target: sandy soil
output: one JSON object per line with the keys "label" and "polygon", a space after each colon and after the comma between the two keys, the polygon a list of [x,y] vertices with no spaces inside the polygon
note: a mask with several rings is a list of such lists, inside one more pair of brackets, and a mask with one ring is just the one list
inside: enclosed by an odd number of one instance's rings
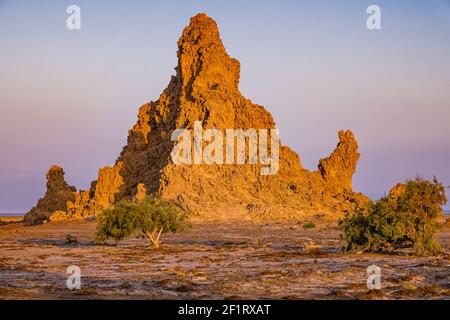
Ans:
{"label": "sandy soil", "polygon": [[[129,239],[116,245],[98,245],[94,244],[95,222],[26,227],[16,223],[0,227],[0,299],[130,299],[134,298],[157,299],[384,299],[450,299],[450,228],[439,233],[439,239],[444,246],[445,253],[436,257],[414,257],[405,252],[398,254],[343,254],[339,228],[303,229],[301,224],[295,225],[291,223],[195,223],[190,233],[165,235],[163,247],[157,251],[150,249],[145,241],[140,239]],[[71,264],[81,267],[82,279],[81,290],[70,290],[66,288],[66,270]],[[381,268],[382,290],[368,291],[366,283],[368,265],[376,265]],[[64,237],[69,233],[78,238],[78,243],[67,244]]]}
{"label": "sandy soil", "polygon": [[4,224],[5,223],[15,222],[19,222],[23,220],[23,215],[21,216],[1,216],[0,214],[0,225]]}

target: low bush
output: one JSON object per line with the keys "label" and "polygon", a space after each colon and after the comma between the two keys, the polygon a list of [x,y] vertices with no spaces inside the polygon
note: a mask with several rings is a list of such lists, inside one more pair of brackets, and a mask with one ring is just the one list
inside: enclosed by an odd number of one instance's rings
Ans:
{"label": "low bush", "polygon": [[112,207],[104,210],[100,215],[96,233],[96,238],[98,242],[104,242],[109,239],[120,241],[134,233],[138,233],[149,240],[152,246],[156,249],[160,247],[161,242],[160,238],[163,233],[184,231],[190,228],[187,214],[183,212],[171,202],[161,200],[151,196],[147,196],[142,200],[138,202],[124,200],[119,202]]}
{"label": "low bush", "polygon": [[404,184],[399,184],[391,190],[388,196],[370,204],[367,211],[348,214],[341,223],[343,227],[343,237],[347,243],[347,250],[378,251],[382,249],[392,250],[400,246],[411,246],[417,255],[423,255],[434,254],[440,251],[440,246],[435,237],[438,227],[438,218],[442,216],[442,208],[447,202],[443,185],[435,178],[431,182],[418,177],[414,180],[409,180]]}
{"label": "low bush", "polygon": [[304,223],[303,226],[304,229],[308,229],[315,228],[316,226],[314,222],[306,222],[308,223]]}

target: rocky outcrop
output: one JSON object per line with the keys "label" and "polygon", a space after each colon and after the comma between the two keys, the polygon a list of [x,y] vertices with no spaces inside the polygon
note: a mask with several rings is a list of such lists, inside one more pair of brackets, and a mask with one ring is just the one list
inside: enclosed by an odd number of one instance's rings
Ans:
{"label": "rocky outcrop", "polygon": [[359,156],[357,143],[351,131],[339,131],[339,142],[335,151],[328,157],[320,161],[317,171],[311,172],[302,167],[299,156],[288,147],[279,145],[280,161],[276,175],[261,175],[262,164],[175,164],[169,156],[174,146],[171,136],[174,130],[181,128],[194,130],[196,121],[201,121],[203,130],[217,128],[223,135],[227,129],[275,129],[276,125],[270,113],[262,107],[243,97],[239,91],[240,63],[226,53],[215,21],[203,14],[197,14],[184,30],[178,42],[178,64],[175,75],[157,101],[145,104],[139,110],[137,122],[129,132],[127,142],[114,166],[101,169],[97,181],[93,182],[90,190],[81,192],[67,203],[67,216],[91,216],[121,199],[142,198],[144,193],[156,193],[163,198],[172,200],[189,212],[201,215],[236,214],[247,214],[252,213],[269,217],[286,214],[296,216],[312,213],[330,214],[341,213],[359,206],[368,199],[352,191],[352,179]]}
{"label": "rocky outcrop", "polygon": [[47,177],[47,190],[43,198],[39,199],[37,205],[24,216],[24,222],[27,224],[35,224],[40,223],[48,219],[54,212],[67,210],[67,202],[75,199],[76,195],[76,188],[68,185],[64,178],[64,172],[62,168],[58,166],[53,166],[48,170]]}
{"label": "rocky outcrop", "polygon": [[146,188],[144,184],[140,183],[137,186],[137,191],[134,197],[134,199],[136,202],[140,202],[143,200],[144,200],[148,193]]}
{"label": "rocky outcrop", "polygon": [[388,200],[392,202],[396,202],[398,198],[402,196],[405,192],[407,188],[406,184],[402,183],[398,183],[393,187],[391,188],[388,194]]}
{"label": "rocky outcrop", "polygon": [[351,131],[339,131],[339,142],[334,152],[328,157],[319,161],[319,170],[323,178],[328,184],[332,184],[337,190],[341,189],[347,191],[352,191],[352,177],[356,170],[356,165],[359,159],[358,146],[353,134]]}

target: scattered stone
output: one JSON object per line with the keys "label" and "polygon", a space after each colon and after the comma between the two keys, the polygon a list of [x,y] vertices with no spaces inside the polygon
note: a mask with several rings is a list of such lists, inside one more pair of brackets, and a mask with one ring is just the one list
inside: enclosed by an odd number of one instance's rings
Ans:
{"label": "scattered stone", "polygon": [[74,236],[70,234],[68,234],[65,236],[65,240],[67,244],[69,244],[78,243],[78,239]]}
{"label": "scattered stone", "polygon": [[384,299],[385,297],[385,295],[383,291],[378,289],[373,289],[357,296],[357,300],[375,300]]}

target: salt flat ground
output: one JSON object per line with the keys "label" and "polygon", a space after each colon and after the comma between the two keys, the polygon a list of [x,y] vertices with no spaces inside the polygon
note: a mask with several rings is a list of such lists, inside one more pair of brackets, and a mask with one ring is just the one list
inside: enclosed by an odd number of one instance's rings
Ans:
{"label": "salt flat ground", "polygon": [[[195,223],[190,233],[164,235],[163,247],[156,251],[149,248],[144,239],[129,239],[116,245],[96,245],[94,241],[96,222],[90,222],[26,227],[19,223],[0,226],[0,299],[247,299],[450,299],[450,229],[443,230],[438,237],[443,245],[445,253],[435,257],[413,257],[404,252],[400,254],[373,254],[343,253],[339,229],[335,226],[311,229],[303,229],[301,224],[285,223],[249,222]],[[382,290],[369,292],[366,284],[367,268],[370,264],[381,267]],[[66,288],[66,268],[72,264],[81,268],[81,289],[72,291]],[[77,238],[79,243],[67,244],[64,237],[69,233]]]}

